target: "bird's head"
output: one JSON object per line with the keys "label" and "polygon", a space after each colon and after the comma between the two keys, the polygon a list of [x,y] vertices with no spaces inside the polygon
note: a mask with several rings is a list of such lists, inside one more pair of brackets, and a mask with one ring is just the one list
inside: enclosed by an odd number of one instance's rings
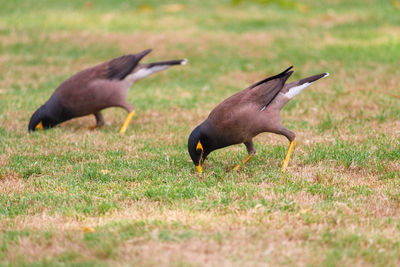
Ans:
{"label": "bird's head", "polygon": [[208,127],[203,124],[196,127],[192,132],[189,137],[188,142],[188,151],[191,158],[196,167],[197,171],[202,174],[202,167],[205,160],[209,153],[216,149],[214,146],[213,136]]}
{"label": "bird's head", "polygon": [[192,132],[189,137],[188,142],[188,151],[191,158],[196,167],[197,171],[202,174],[202,166],[205,159],[204,153],[204,149],[203,144],[201,140],[201,135],[200,126],[197,126]]}
{"label": "bird's head", "polygon": [[48,114],[48,110],[45,104],[39,108],[39,109],[35,111],[31,117],[28,127],[28,131],[31,132],[37,130],[41,130],[50,128],[54,127],[57,123],[54,123],[53,121]]}

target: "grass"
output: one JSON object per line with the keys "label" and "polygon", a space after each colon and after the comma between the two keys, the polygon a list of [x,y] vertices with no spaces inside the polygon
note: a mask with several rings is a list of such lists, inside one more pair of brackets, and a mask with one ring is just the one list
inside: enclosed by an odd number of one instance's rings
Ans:
{"label": "grass", "polygon": [[[396,1],[302,1],[301,5],[291,3],[264,5],[252,1],[233,4],[229,1],[181,1],[178,6],[174,1],[47,1],[7,0],[0,13],[0,266],[53,266],[168,265],[173,266],[230,265],[343,266],[397,266],[400,262],[399,246],[400,238],[400,114],[399,97],[400,21]],[[193,128],[205,118],[213,107],[225,98],[254,82],[281,71],[292,64],[296,67],[292,80],[323,72],[330,72],[331,76],[314,84],[288,104],[282,112],[285,126],[297,133],[297,145],[285,175],[279,171],[288,144],[284,137],[264,133],[255,139],[257,154],[240,172],[230,171],[246,154],[245,146],[234,146],[211,153],[201,176],[196,174],[187,152],[187,138]],[[136,115],[125,135],[116,134],[126,115],[122,109],[108,109],[104,113],[107,126],[91,132],[86,128],[94,123],[94,116],[74,119],[49,131],[27,134],[27,124],[33,111],[47,100],[56,87],[74,72],[125,53],[134,53],[151,47],[155,49],[144,61],[189,57],[189,65],[171,69],[139,82],[130,89],[128,101],[136,106]]]}

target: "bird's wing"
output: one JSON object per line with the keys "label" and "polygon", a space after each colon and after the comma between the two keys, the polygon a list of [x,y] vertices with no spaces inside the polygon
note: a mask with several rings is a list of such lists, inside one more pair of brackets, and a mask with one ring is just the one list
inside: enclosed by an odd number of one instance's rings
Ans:
{"label": "bird's wing", "polygon": [[261,110],[268,106],[272,100],[273,100],[283,87],[286,81],[293,72],[294,71],[288,71],[293,67],[290,67],[280,74],[267,78],[227,98],[212,110],[208,118],[216,123],[227,122],[236,122],[236,118],[246,118],[249,114],[250,110]]}
{"label": "bird's wing", "polygon": [[137,66],[142,58],[148,54],[152,51],[152,49],[148,49],[136,54],[129,54],[118,57],[89,69],[88,70],[88,74],[91,80],[99,79],[118,80],[124,80]]}
{"label": "bird's wing", "polygon": [[66,106],[76,106],[80,100],[85,101],[88,99],[92,99],[95,93],[93,92],[106,92],[103,90],[99,90],[99,81],[104,84],[104,80],[112,82],[112,80],[123,80],[126,76],[130,74],[137,65],[139,61],[135,55],[124,55],[93,67],[81,71],[75,74],[66,80],[57,88],[55,93],[59,95]]}
{"label": "bird's wing", "polygon": [[209,115],[209,118],[213,121],[221,121],[226,120],[227,117],[231,117],[234,112],[240,105],[244,95],[244,90],[233,95],[226,99],[214,108]]}
{"label": "bird's wing", "polygon": [[113,59],[103,64],[98,66],[99,68],[99,76],[103,76],[102,78],[110,79],[111,80],[115,79],[119,80],[123,80],[127,75],[131,73],[133,69],[137,66],[140,60],[140,57],[138,60],[138,57],[132,54],[128,54],[130,55],[124,55]]}
{"label": "bird's wing", "polygon": [[268,106],[272,101],[278,94],[282,89],[286,81],[294,71],[288,71],[293,67],[291,66],[280,74],[270,77],[256,83],[248,88],[244,90],[246,92],[244,101],[256,104],[262,109]]}

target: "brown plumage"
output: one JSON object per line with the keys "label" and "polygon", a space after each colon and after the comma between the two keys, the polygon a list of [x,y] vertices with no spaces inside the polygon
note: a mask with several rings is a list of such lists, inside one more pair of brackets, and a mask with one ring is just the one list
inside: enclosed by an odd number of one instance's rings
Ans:
{"label": "brown plumage", "polygon": [[[198,171],[202,173],[202,165],[208,154],[217,149],[236,144],[244,143],[249,154],[247,158],[243,160],[243,163],[247,162],[256,152],[252,139],[257,135],[264,132],[270,132],[286,136],[290,142],[290,145],[282,167],[284,172],[294,145],[295,133],[282,126],[280,110],[284,107],[287,102],[316,80],[330,75],[326,73],[313,76],[291,83],[285,84],[287,80],[293,72],[290,67],[281,73],[263,80],[233,95],[225,100],[212,110],[207,119],[193,130],[188,140],[188,151]],[[238,169],[240,164],[233,168]]]}
{"label": "brown plumage", "polygon": [[125,131],[134,113],[134,109],[132,105],[126,102],[128,90],[134,82],[151,74],[157,72],[174,65],[186,64],[187,60],[176,60],[143,64],[139,64],[139,61],[146,55],[152,51],[149,49],[136,54],[131,54],[118,57],[106,62],[81,71],[75,74],[66,80],[57,88],[48,101],[37,110],[32,116],[29,123],[28,130],[33,131],[38,128],[51,128],[58,124],[70,119],[92,114],[96,117],[96,127],[104,126],[104,120],[100,110],[110,107],[119,107],[123,108],[128,112],[128,116],[120,131],[121,133]]}

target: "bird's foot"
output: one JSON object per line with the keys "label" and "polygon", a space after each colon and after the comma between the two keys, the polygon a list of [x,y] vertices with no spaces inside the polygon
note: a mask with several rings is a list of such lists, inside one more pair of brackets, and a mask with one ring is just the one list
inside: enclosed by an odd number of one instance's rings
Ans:
{"label": "bird's foot", "polygon": [[241,164],[236,165],[233,169],[235,171],[237,171],[241,166]]}
{"label": "bird's foot", "polygon": [[104,126],[104,122],[103,124],[98,124],[91,126],[87,127],[89,128],[87,129],[92,131],[98,129],[96,128],[100,128]]}
{"label": "bird's foot", "polygon": [[243,160],[242,161],[242,162],[234,167],[233,170],[236,171],[242,166],[240,165],[243,165],[249,161],[254,155],[255,154],[250,154]]}
{"label": "bird's foot", "polygon": [[96,125],[92,125],[94,126],[89,126],[88,129],[89,130],[93,131],[94,130],[98,128],[98,126]]}

